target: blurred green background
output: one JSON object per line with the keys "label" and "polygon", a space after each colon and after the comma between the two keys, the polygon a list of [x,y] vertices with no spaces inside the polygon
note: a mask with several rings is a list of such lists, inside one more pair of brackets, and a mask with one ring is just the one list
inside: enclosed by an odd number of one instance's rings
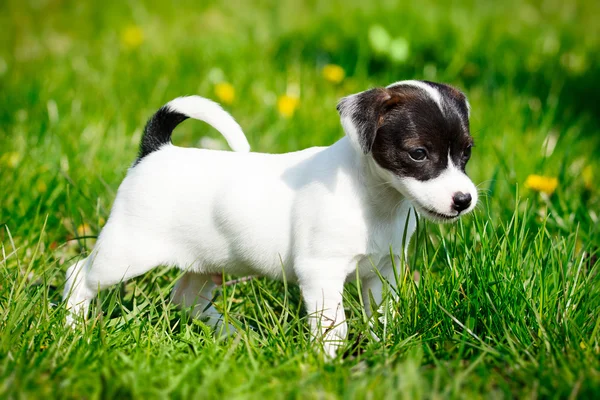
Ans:
{"label": "blurred green background", "polygon": [[[516,346],[524,372],[515,382],[502,386],[488,375],[500,374],[509,382],[516,373],[505,365],[483,363],[490,386],[479,383],[472,392],[481,396],[491,387],[510,397],[540,392],[542,396],[577,394],[585,381],[590,394],[599,387],[598,363],[584,367],[598,357],[598,290],[600,138],[600,4],[596,1],[458,1],[454,2],[336,1],[121,1],[87,2],[44,0],[5,0],[0,3],[0,171],[0,238],[3,254],[0,294],[1,327],[6,333],[2,340],[0,393],[18,393],[13,382],[28,382],[32,395],[41,396],[45,389],[62,382],[65,397],[80,394],[68,368],[59,374],[52,366],[74,356],[61,344],[43,344],[54,352],[27,370],[14,368],[39,348],[36,337],[51,337],[63,316],[48,316],[45,327],[32,329],[28,336],[21,329],[27,325],[15,316],[35,291],[35,317],[45,315],[44,300],[59,303],[64,271],[72,258],[89,250],[108,215],[117,187],[135,158],[144,123],[161,105],[180,95],[197,94],[219,101],[241,124],[255,152],[283,152],[332,143],[343,135],[335,108],[339,97],[405,79],[423,79],[451,83],[465,92],[472,107],[471,130],[477,144],[467,170],[483,194],[476,221],[484,227],[470,235],[457,228],[429,226],[424,231],[433,245],[425,251],[439,262],[455,263],[444,246],[439,255],[435,247],[457,237],[470,251],[509,253],[511,249],[481,245],[489,231],[491,241],[519,226],[518,249],[533,259],[545,252],[533,239],[544,236],[550,249],[565,239],[570,250],[547,271],[558,276],[571,276],[562,269],[580,262],[586,267],[573,276],[573,288],[587,294],[578,322],[580,330],[563,326],[553,315],[558,341],[565,341],[581,365],[563,376],[547,365],[569,365],[574,359],[543,358],[537,344]],[[200,122],[185,122],[174,134],[175,145],[226,147],[218,133]],[[431,392],[418,390],[432,376],[425,372],[437,364],[422,354],[414,357],[398,352],[408,360],[395,366],[407,374],[414,367],[427,378],[413,380],[414,398]],[[322,377],[333,376],[329,386],[317,386],[311,397],[343,395],[346,376],[321,364],[310,367],[294,364],[294,368],[314,368]],[[544,285],[538,301],[567,298],[562,289]],[[152,295],[153,286],[144,280],[137,285]],[[274,393],[301,393],[281,389],[270,380]],[[417,256],[415,264],[426,273],[429,267]],[[531,276],[543,283],[543,268]],[[473,372],[468,361],[456,369]],[[372,375],[364,388],[378,386]],[[461,398],[460,384],[450,393]],[[114,351],[105,360],[117,363]],[[110,368],[104,378],[116,379]],[[489,268],[482,260],[475,268]],[[282,285],[269,288],[282,293]],[[122,393],[137,394],[131,387]],[[249,395],[240,388],[239,398]],[[359,363],[352,368],[368,368]]]}

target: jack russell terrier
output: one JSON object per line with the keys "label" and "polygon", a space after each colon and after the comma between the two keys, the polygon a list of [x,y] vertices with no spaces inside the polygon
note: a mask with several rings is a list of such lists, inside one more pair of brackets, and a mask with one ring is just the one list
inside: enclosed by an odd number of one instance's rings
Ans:
{"label": "jack russell terrier", "polygon": [[[477,189],[464,172],[474,144],[469,131],[469,104],[464,94],[451,86],[424,81],[408,80],[344,97],[337,106],[346,136],[329,147],[316,147],[285,154],[252,153],[244,133],[232,117],[212,101],[196,96],[177,98],[160,108],[147,124],[141,142],[139,156],[120,186],[109,217],[90,255],[69,268],[64,294],[69,312],[67,323],[73,324],[77,315],[85,318],[91,301],[100,290],[145,273],[160,265],[174,266],[186,271],[173,290],[172,301],[183,307],[193,307],[194,316],[207,318],[215,326],[222,317],[211,304],[212,292],[223,274],[264,276],[298,283],[302,293],[312,334],[322,345],[326,355],[333,357],[347,335],[342,295],[345,282],[359,276],[368,316],[373,308],[369,299],[382,302],[383,280],[394,283],[394,259],[400,260],[416,227],[416,214],[437,222],[450,222],[473,210],[477,202]],[[187,118],[202,120],[213,126],[223,135],[234,152],[176,147],[170,142],[173,129]]]}

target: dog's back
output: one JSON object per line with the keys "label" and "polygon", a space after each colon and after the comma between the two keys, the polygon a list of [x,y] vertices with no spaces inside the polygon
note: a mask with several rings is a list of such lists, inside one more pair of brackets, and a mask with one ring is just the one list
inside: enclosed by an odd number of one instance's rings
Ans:
{"label": "dog's back", "polygon": [[[322,184],[315,180],[313,170],[317,168],[326,169],[326,165],[317,166],[309,160],[316,158],[323,148],[313,148],[288,154],[237,153],[221,151],[185,148],[168,145],[147,156],[131,169],[119,188],[110,219],[120,221],[121,229],[144,231],[125,235],[135,242],[127,246],[144,246],[150,236],[154,237],[152,242],[159,244],[152,252],[164,253],[160,257],[165,264],[191,267],[193,271],[208,273],[220,273],[224,267],[236,274],[252,273],[279,276],[282,272],[282,265],[290,265],[292,241],[289,230],[296,198],[315,188],[310,186]],[[135,238],[141,234],[144,240],[138,242]],[[256,270],[257,265],[265,271]]]}

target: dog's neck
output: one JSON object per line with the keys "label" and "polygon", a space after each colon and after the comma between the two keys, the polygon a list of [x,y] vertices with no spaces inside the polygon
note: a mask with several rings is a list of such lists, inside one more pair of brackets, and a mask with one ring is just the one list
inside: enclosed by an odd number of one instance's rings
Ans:
{"label": "dog's neck", "polygon": [[333,145],[350,157],[349,162],[353,170],[352,177],[356,180],[357,187],[361,193],[364,200],[369,209],[376,214],[383,215],[388,218],[395,213],[398,208],[405,199],[403,195],[390,185],[383,174],[381,168],[375,164],[375,161],[370,154],[365,154],[355,148],[346,136]]}
{"label": "dog's neck", "polygon": [[374,211],[387,216],[394,215],[400,206],[406,199],[397,189],[393,188],[381,173],[381,168],[375,164],[375,160],[369,155],[361,155],[363,175],[363,180],[369,201],[373,206]]}

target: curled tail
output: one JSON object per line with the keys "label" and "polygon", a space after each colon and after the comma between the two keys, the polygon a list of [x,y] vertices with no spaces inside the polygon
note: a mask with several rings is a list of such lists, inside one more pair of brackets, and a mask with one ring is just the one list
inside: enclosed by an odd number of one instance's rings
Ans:
{"label": "curled tail", "polygon": [[146,125],[141,142],[137,163],[146,156],[166,144],[170,144],[172,132],[176,126],[188,118],[198,119],[207,123],[214,127],[224,136],[232,150],[238,152],[250,152],[250,146],[239,124],[215,102],[199,96],[188,96],[174,99],[161,108],[151,117]]}

